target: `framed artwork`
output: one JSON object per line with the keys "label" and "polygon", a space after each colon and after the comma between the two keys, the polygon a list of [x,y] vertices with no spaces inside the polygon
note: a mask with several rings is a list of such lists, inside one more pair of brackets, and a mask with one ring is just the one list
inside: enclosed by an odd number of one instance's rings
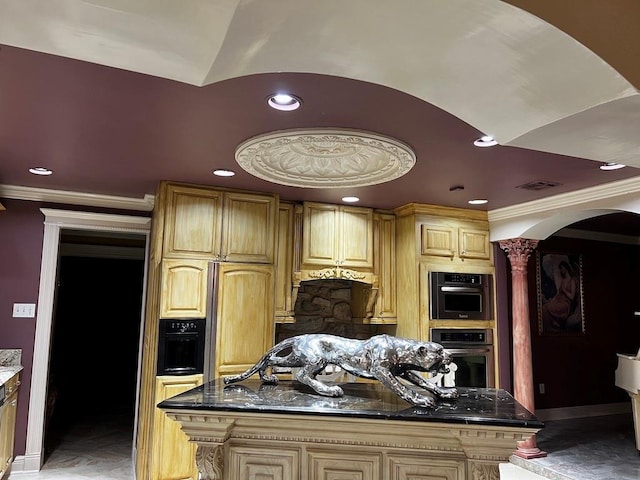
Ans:
{"label": "framed artwork", "polygon": [[552,335],[583,334],[585,331],[582,268],[582,256],[555,252],[536,251],[538,320],[539,334],[544,335]]}

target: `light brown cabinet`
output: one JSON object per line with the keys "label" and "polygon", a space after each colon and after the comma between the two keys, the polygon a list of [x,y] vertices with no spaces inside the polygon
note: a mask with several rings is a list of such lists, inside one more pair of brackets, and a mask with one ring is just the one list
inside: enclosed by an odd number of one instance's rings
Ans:
{"label": "light brown cabinet", "polygon": [[275,254],[276,219],[278,203],[277,195],[270,194],[258,194],[224,191],[173,184],[167,184],[164,228],[163,257],[195,258],[234,262],[273,263]]}
{"label": "light brown cabinet", "polygon": [[420,224],[420,253],[425,256],[448,257],[453,260],[477,259],[490,261],[491,253],[488,229],[475,228],[462,224],[454,220],[437,220],[433,219]]}
{"label": "light brown cabinet", "polygon": [[[195,461],[196,447],[181,430],[180,424],[167,417],[165,413],[156,407],[154,415],[154,432],[151,457],[149,480],[198,480],[198,473]],[[155,404],[203,384],[203,375],[199,375],[177,376],[161,376],[156,378],[156,389]]]}
{"label": "light brown cabinet", "polygon": [[302,256],[302,264],[313,266],[339,266],[347,268],[364,269],[373,269],[373,209],[367,208],[305,202],[303,215]]}
{"label": "light brown cabinet", "polygon": [[[398,301],[396,306],[397,320],[396,335],[403,337],[429,340],[431,327],[450,328],[451,322],[443,320],[434,320],[430,318],[429,273],[435,271],[487,274],[495,274],[492,251],[489,239],[489,226],[486,212],[476,210],[421,204],[409,204],[394,210],[396,217],[396,249],[397,291],[402,293],[402,301]],[[495,328],[495,320],[479,321],[467,321],[455,320],[455,327]]]}
{"label": "light brown cabinet", "polygon": [[216,324],[215,377],[239,373],[249,368],[273,345],[274,337],[274,266],[251,264],[230,264],[222,263],[218,275]]}
{"label": "light brown cabinet", "polygon": [[207,291],[207,271],[208,261],[191,259],[166,259],[162,261],[161,272],[162,279],[161,284],[160,318],[202,318],[206,317]]}
{"label": "light brown cabinet", "polygon": [[10,467],[13,460],[15,433],[18,393],[20,383],[19,379],[20,375],[16,374],[5,383],[5,401],[0,410],[0,478],[4,478]]}
{"label": "light brown cabinet", "polygon": [[294,204],[280,203],[278,219],[278,238],[276,250],[275,305],[275,320],[279,323],[290,323],[294,321],[293,300],[292,291],[293,285],[292,278],[293,268],[295,211],[296,207]]}
{"label": "light brown cabinet", "polygon": [[375,264],[374,271],[378,278],[377,290],[377,296],[372,318],[369,323],[388,323],[392,324],[396,322],[397,289],[396,284],[396,225],[395,214],[374,213],[374,238],[375,242],[374,254]]}

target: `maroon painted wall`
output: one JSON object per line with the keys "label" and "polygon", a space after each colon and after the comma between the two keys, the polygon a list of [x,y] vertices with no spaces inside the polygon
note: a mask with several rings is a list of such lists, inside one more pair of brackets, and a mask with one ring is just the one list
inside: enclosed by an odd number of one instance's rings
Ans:
{"label": "maroon painted wall", "polygon": [[44,226],[44,216],[39,210],[40,204],[36,202],[13,200],[1,200],[7,211],[0,212],[0,236],[2,247],[0,251],[0,348],[22,348],[22,363],[24,367],[21,379],[22,384],[18,401],[15,451],[18,456],[25,453],[27,421],[36,320],[31,318],[12,318],[13,303],[33,303],[37,305]]}
{"label": "maroon painted wall", "polygon": [[[529,261],[529,288],[532,337],[533,370],[536,408],[549,408],[621,402],[629,400],[627,393],[615,386],[615,370],[617,366],[617,352],[636,352],[640,346],[640,319],[634,317],[633,312],[640,309],[640,276],[640,246],[557,237],[552,237],[539,243],[538,250],[543,252],[556,251],[582,255],[583,289],[585,333],[580,335],[541,335],[538,331],[535,255]],[[545,383],[546,394],[539,394],[539,383]]]}

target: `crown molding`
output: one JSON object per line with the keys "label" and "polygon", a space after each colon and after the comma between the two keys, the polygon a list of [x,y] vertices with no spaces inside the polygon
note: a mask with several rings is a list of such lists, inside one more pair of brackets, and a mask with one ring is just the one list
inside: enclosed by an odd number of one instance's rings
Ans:
{"label": "crown molding", "polygon": [[494,222],[512,220],[526,216],[552,212],[570,207],[579,206],[591,202],[606,201],[610,202],[613,199],[632,194],[640,194],[640,176],[587,188],[572,192],[557,195],[542,199],[511,206],[488,211],[488,215],[490,223]]}
{"label": "crown molding", "polygon": [[141,211],[153,211],[155,200],[155,195],[145,194],[142,199],[131,197],[104,195],[70,191],[48,189],[0,184],[0,198],[67,204],[108,208]]}

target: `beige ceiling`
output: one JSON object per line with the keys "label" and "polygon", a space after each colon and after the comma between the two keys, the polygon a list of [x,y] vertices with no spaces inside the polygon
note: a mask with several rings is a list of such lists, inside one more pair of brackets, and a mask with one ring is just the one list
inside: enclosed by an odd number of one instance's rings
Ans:
{"label": "beige ceiling", "polygon": [[[114,67],[200,86],[257,73],[278,72],[320,73],[370,82],[400,90],[433,104],[495,138],[503,145],[640,167],[640,99],[636,88],[598,55],[550,23],[508,3],[496,0],[321,0],[255,0],[0,0],[0,43]],[[512,2],[534,11],[538,2]],[[541,12],[562,24],[563,15],[552,12]]]}

